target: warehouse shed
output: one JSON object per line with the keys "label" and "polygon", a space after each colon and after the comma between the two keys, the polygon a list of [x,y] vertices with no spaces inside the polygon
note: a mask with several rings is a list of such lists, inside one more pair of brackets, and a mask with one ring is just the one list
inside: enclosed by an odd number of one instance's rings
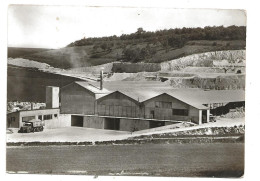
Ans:
{"label": "warehouse shed", "polygon": [[133,131],[147,129],[182,122],[192,122],[198,124],[209,122],[210,113],[215,111],[217,104],[219,109],[223,105],[229,108],[235,107],[240,105],[244,106],[245,100],[243,90],[229,90],[207,91],[200,89],[174,89],[168,85],[161,82],[147,81],[143,82],[119,81],[102,83],[94,82],[89,83],[85,82],[75,82],[61,89],[61,113],[71,114],[71,126],[76,126],[103,129],[107,129],[127,131]]}
{"label": "warehouse shed", "polygon": [[[61,88],[61,113],[64,114],[71,114],[71,126],[84,127],[82,126],[86,127],[87,122],[85,117],[84,119],[84,115],[94,115],[96,111],[97,106],[96,103],[96,99],[100,98],[101,97],[110,93],[109,91],[105,89],[101,90],[98,88],[84,81],[76,81]],[[96,119],[95,124],[97,121]]]}

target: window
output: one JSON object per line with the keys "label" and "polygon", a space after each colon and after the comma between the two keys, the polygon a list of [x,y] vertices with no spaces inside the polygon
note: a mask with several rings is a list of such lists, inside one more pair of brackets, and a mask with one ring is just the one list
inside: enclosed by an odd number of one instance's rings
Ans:
{"label": "window", "polygon": [[30,121],[31,120],[35,119],[35,116],[24,116],[26,117],[22,117],[22,122]]}
{"label": "window", "polygon": [[159,102],[155,102],[155,107],[162,108],[172,108],[172,103],[171,102],[167,102],[157,101]]}
{"label": "window", "polygon": [[44,115],[44,120],[48,120],[52,119],[52,115]]}
{"label": "window", "polygon": [[172,109],[172,113],[173,115],[184,116],[188,116],[188,110],[186,109]]}
{"label": "window", "polygon": [[56,114],[54,114],[54,117],[57,118],[59,116]]}
{"label": "window", "polygon": [[154,119],[153,118],[155,117],[155,113],[154,110],[150,110],[150,118]]}
{"label": "window", "polygon": [[42,115],[39,115],[38,118],[40,120],[42,120]]}
{"label": "window", "polygon": [[15,122],[15,117],[11,117],[11,122]]}

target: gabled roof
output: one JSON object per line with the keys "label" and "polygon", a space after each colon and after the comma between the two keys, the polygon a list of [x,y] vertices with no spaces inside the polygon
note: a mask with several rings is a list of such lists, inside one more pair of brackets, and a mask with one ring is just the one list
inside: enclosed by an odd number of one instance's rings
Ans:
{"label": "gabled roof", "polygon": [[180,89],[180,90],[165,92],[168,94],[181,100],[189,102],[195,104],[206,104],[219,103],[238,102],[245,101],[245,91],[243,90],[211,90],[207,91],[199,89],[189,89],[185,90]]}
{"label": "gabled roof", "polygon": [[175,98],[194,107],[198,109],[209,109],[203,104],[236,102],[245,101],[245,90],[211,90],[207,91],[200,89],[195,88],[185,89],[175,89],[165,83],[152,81],[118,81],[104,82],[104,89],[102,90],[99,89],[99,82],[93,82],[89,83],[84,81],[77,81],[75,83],[92,92],[96,94],[96,99],[99,99],[116,91],[118,91],[139,102],[144,102],[157,96],[164,94],[166,94]]}

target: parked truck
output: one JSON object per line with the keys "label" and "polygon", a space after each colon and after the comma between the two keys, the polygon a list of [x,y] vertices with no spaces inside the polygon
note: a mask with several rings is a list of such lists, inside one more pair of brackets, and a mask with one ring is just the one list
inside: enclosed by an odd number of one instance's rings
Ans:
{"label": "parked truck", "polygon": [[35,119],[28,121],[24,122],[24,124],[20,129],[18,132],[21,133],[39,132],[43,131],[45,123],[44,121],[37,119],[36,120]]}

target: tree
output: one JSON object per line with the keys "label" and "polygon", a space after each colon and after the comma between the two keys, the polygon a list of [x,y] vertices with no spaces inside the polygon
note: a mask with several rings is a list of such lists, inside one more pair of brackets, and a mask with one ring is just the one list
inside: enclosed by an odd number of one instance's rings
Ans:
{"label": "tree", "polygon": [[145,32],[141,26],[140,28],[138,28],[136,33],[139,34],[141,34]]}

